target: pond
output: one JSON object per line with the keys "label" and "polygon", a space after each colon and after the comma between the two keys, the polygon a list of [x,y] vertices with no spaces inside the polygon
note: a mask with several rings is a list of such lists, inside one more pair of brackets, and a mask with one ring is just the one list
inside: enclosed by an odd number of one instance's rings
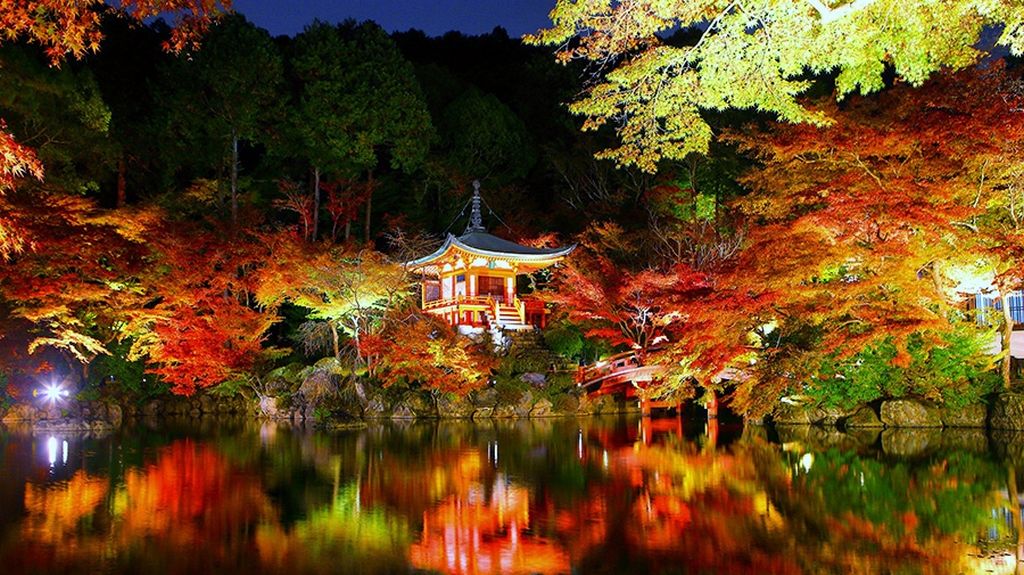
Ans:
{"label": "pond", "polygon": [[1019,508],[1024,438],[990,436],[984,432],[927,431],[849,436],[810,428],[710,427],[671,418],[642,421],[632,417],[516,421],[388,423],[357,430],[325,432],[250,422],[210,421],[137,425],[107,437],[33,435],[0,428],[0,572],[7,573],[492,573],[1013,573],[1022,547]]}

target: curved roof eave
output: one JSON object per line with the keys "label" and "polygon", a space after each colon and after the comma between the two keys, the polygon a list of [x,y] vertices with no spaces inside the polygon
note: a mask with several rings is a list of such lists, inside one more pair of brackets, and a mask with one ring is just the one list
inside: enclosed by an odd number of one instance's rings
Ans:
{"label": "curved roof eave", "polygon": [[465,244],[450,233],[443,245],[434,252],[428,255],[405,263],[405,267],[416,267],[427,263],[441,256],[453,245],[466,252],[485,257],[495,257],[513,259],[527,262],[534,261],[543,261],[567,256],[576,248],[576,244],[546,252],[530,254],[521,254],[487,250]]}

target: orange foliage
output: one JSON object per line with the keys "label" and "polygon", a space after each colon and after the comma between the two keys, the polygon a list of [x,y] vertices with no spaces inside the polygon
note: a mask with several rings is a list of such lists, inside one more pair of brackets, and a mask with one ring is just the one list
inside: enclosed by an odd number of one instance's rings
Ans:
{"label": "orange foliage", "polygon": [[494,357],[468,338],[456,334],[450,326],[429,316],[418,316],[409,321],[397,322],[391,326],[380,337],[366,338],[361,342],[364,356],[373,358],[372,368],[390,384],[400,381],[414,382],[426,389],[455,393],[463,395],[486,384],[489,373],[495,362]]}

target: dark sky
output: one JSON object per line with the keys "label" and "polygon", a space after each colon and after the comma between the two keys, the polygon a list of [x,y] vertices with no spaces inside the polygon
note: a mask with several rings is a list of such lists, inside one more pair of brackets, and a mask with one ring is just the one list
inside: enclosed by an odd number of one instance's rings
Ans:
{"label": "dark sky", "polygon": [[449,30],[456,30],[469,34],[489,33],[495,26],[503,26],[514,38],[549,24],[547,17],[556,0],[239,0],[233,0],[233,6],[257,25],[267,29],[273,35],[285,34],[292,35],[300,31],[315,18],[334,23],[350,18],[375,21],[388,31],[403,31],[413,28],[421,29],[429,35],[440,35]]}

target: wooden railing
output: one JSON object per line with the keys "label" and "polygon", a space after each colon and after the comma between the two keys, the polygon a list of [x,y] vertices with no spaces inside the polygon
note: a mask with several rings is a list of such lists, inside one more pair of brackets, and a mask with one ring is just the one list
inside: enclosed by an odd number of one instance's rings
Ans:
{"label": "wooden railing", "polygon": [[493,298],[486,296],[473,296],[459,295],[453,298],[447,298],[430,301],[425,303],[424,310],[456,306],[469,305],[486,307],[493,307],[495,304]]}

